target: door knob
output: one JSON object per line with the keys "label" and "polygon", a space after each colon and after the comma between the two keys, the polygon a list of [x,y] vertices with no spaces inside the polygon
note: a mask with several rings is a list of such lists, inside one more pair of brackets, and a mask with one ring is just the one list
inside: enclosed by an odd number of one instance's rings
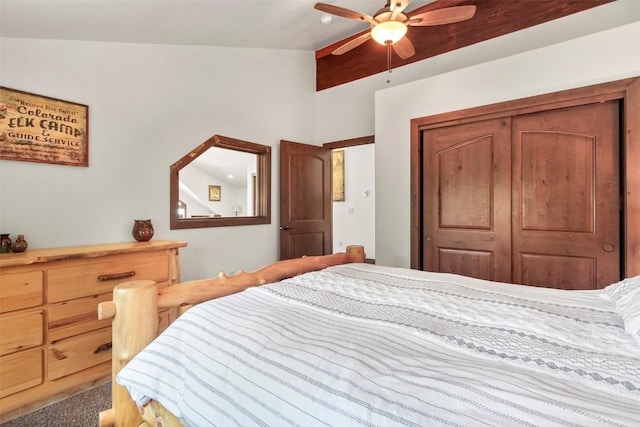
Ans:
{"label": "door knob", "polygon": [[607,243],[603,245],[603,250],[606,252],[612,252],[614,249],[614,245]]}
{"label": "door knob", "polygon": [[280,230],[281,230],[285,231],[289,229],[289,227],[287,226],[280,226]]}

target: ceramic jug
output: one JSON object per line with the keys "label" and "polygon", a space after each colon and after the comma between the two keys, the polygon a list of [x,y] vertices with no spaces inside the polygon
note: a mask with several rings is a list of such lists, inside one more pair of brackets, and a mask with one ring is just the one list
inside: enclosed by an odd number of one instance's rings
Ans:
{"label": "ceramic jug", "polygon": [[25,239],[23,234],[18,234],[17,239],[13,242],[11,246],[11,250],[14,252],[23,252],[27,249],[28,245],[27,241]]}
{"label": "ceramic jug", "polygon": [[134,224],[132,232],[134,239],[140,242],[149,241],[153,237],[154,231],[150,218],[146,220],[134,220]]}

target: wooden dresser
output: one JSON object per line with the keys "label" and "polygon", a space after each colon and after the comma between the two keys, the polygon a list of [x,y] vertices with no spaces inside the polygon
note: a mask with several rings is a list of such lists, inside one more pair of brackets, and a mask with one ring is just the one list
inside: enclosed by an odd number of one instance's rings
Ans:
{"label": "wooden dresser", "polygon": [[[29,250],[23,253],[0,254],[0,424],[53,401],[109,380],[111,373],[111,320],[100,321],[97,317],[97,305],[101,302],[111,300],[113,286],[125,281],[143,279],[154,280],[163,287],[179,283],[179,248],[187,246],[184,242],[162,241],[149,241]],[[161,328],[169,323],[169,311],[160,314]]]}

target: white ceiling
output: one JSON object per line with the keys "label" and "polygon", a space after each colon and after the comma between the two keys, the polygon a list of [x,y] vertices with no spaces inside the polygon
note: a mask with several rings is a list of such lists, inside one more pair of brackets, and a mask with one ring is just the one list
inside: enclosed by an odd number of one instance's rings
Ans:
{"label": "white ceiling", "polygon": [[[317,0],[0,0],[0,37],[166,44],[305,50],[314,51],[368,28],[366,23],[334,16],[330,24],[320,24],[320,18],[327,15],[312,8]],[[366,13],[371,15],[385,4],[385,0],[326,0],[323,2]],[[410,11],[434,0],[414,0],[406,10]]]}

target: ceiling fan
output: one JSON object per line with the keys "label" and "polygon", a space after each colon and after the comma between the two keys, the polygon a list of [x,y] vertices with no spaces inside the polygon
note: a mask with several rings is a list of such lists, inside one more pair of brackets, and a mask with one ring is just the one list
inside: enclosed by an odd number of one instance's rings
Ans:
{"label": "ceiling fan", "polygon": [[389,0],[384,7],[380,9],[372,16],[341,7],[324,3],[316,3],[314,8],[325,13],[369,23],[371,27],[369,31],[345,43],[332,51],[332,55],[341,55],[359,46],[372,38],[377,42],[383,45],[391,46],[396,53],[403,59],[407,59],[415,54],[415,49],[411,41],[405,36],[409,26],[432,26],[453,23],[473,18],[477,6],[471,5],[449,7],[408,16],[403,11],[412,0]]}

